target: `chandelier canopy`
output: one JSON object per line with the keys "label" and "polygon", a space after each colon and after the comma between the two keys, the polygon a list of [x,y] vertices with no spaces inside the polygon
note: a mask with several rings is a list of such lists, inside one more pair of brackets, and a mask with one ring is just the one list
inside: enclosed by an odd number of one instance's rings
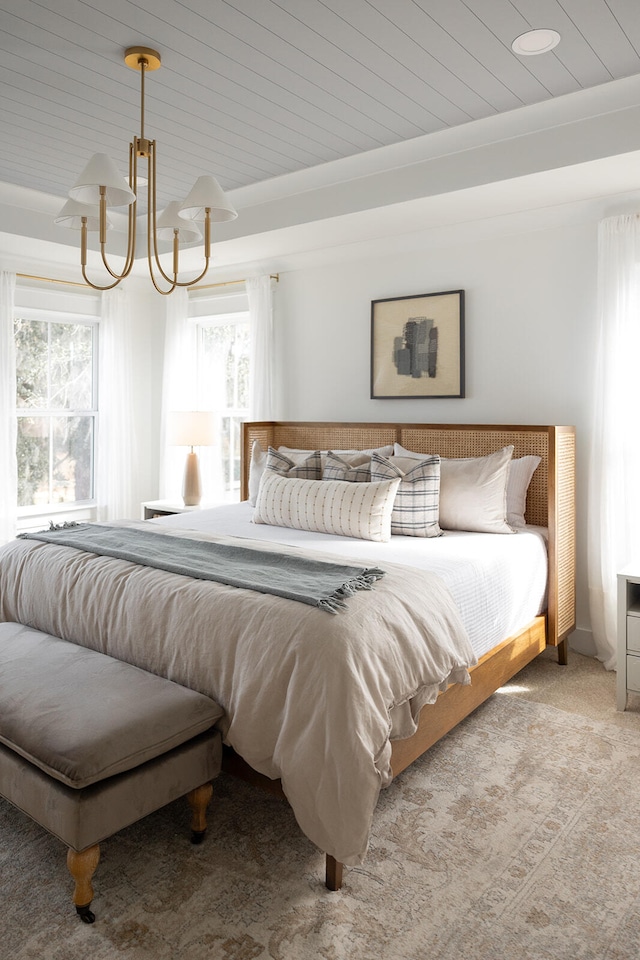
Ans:
{"label": "chandelier canopy", "polygon": [[[211,223],[233,220],[238,215],[215,178],[207,175],[199,177],[185,200],[170,202],[164,211],[158,215],[156,204],[156,141],[145,137],[145,72],[159,69],[161,62],[160,53],[147,47],[132,47],[125,50],[124,60],[126,65],[140,72],[141,102],[140,136],[133,139],[129,145],[129,180],[122,177],[112,159],[103,153],[94,154],[69,192],[69,198],[54,222],[81,231],[81,263],[84,280],[94,289],[105,290],[115,287],[130,274],[135,259],[138,188],[147,184],[147,258],[151,280],[158,293],[168,295],[178,287],[189,287],[203,279],[209,267],[211,242]],[[122,272],[118,273],[109,265],[106,252],[106,234],[111,225],[107,213],[108,207],[128,206],[128,228],[127,251]],[[204,224],[204,267],[200,275],[189,281],[179,281],[179,243],[190,243],[203,238],[198,223]],[[91,281],[87,275],[87,231],[99,231],[100,252],[104,267],[112,279],[103,285]],[[158,252],[158,240],[170,240],[173,247],[172,271],[168,272],[162,267]],[[146,163],[142,176],[138,175],[139,160]]]}

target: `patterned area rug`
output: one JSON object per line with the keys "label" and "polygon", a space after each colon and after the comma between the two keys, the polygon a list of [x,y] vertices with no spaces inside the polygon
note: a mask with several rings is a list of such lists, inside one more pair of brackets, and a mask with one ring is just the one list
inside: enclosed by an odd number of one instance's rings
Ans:
{"label": "patterned area rug", "polygon": [[224,776],[217,780],[207,839],[199,848],[189,844],[187,804],[175,803],[104,843],[96,878],[95,925],[86,927],[74,915],[63,846],[6,803],[0,800],[0,955],[13,960],[140,960],[255,960],[428,960],[636,960],[640,955],[640,735],[499,693],[383,792],[376,814],[370,853],[363,867],[346,869],[344,890],[330,894],[323,885],[324,857],[302,836],[287,805]]}

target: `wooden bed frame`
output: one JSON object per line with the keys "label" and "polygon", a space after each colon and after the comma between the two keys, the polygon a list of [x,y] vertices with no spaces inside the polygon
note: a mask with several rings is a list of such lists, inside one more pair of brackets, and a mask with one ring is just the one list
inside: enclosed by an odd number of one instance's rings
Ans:
{"label": "wooden bed frame", "polygon": [[[542,458],[530,484],[525,515],[528,523],[547,527],[549,553],[548,601],[546,616],[539,616],[520,633],[505,640],[485,655],[471,671],[472,683],[466,686],[455,684],[439,695],[437,702],[422,708],[418,730],[411,738],[392,742],[392,769],[395,777],[524,667],[549,645],[558,647],[559,664],[567,663],[567,638],[575,625],[575,428],[567,426],[440,425],[412,424],[266,421],[243,423],[242,448],[241,499],[248,499],[249,468],[253,443],[257,439],[265,452],[269,446],[308,450],[327,449],[341,450],[374,448],[397,442],[407,449],[453,458],[484,456],[512,443],[515,457],[537,455]],[[284,797],[278,781],[271,781],[255,772],[235,754],[228,752],[222,765],[229,771]],[[327,855],[326,884],[333,891],[342,885],[342,864]]]}

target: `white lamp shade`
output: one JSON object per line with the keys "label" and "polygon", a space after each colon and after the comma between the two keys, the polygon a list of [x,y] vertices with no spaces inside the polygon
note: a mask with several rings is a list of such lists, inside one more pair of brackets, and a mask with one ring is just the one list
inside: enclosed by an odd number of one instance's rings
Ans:
{"label": "white lamp shade", "polygon": [[[82,226],[82,217],[87,217],[87,231],[98,231],[100,227],[99,212],[99,207],[92,205],[80,203],[77,201],[69,199],[64,205],[57,217],[55,218],[54,223],[73,229],[79,230]],[[108,230],[112,225],[107,216],[106,225]]]}
{"label": "white lamp shade", "polygon": [[136,197],[125,178],[120,174],[115,164],[108,155],[99,153],[92,157],[74,185],[69,192],[69,198],[82,203],[96,205],[100,202],[100,186],[106,187],[106,200],[107,206],[127,206],[135,201]]}
{"label": "white lamp shade", "polygon": [[205,446],[212,445],[214,440],[214,414],[208,411],[177,411],[169,413],[168,430],[168,443],[177,446]]}
{"label": "white lamp shade", "polygon": [[174,230],[179,229],[178,238],[179,242],[189,243],[203,239],[200,230],[193,221],[188,221],[179,215],[180,202],[176,201],[171,201],[157,219],[157,237],[162,240],[172,241],[174,236]]}
{"label": "white lamp shade", "polygon": [[210,208],[210,220],[220,222],[233,220],[238,216],[237,212],[225,195],[217,180],[212,176],[201,176],[196,181],[189,194],[180,207],[180,217],[190,220],[205,221],[205,209]]}

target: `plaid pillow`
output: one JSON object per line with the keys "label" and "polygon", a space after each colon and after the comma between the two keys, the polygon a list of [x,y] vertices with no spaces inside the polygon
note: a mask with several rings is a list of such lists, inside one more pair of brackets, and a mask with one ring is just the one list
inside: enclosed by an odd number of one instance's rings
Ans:
{"label": "plaid pillow", "polygon": [[322,476],[322,480],[339,480],[353,482],[369,482],[371,478],[371,456],[365,455],[347,460],[328,450]]}
{"label": "plaid pillow", "polygon": [[394,502],[391,524],[391,533],[397,535],[424,537],[439,537],[442,533],[439,522],[440,457],[436,455],[428,456],[411,467],[405,460],[403,464],[404,470],[387,458],[374,453],[371,459],[371,480],[376,481],[397,477],[402,478]]}
{"label": "plaid pillow", "polygon": [[322,480],[322,459],[320,451],[314,451],[299,464],[279,451],[269,446],[266,464],[266,470],[284,476],[308,480]]}

